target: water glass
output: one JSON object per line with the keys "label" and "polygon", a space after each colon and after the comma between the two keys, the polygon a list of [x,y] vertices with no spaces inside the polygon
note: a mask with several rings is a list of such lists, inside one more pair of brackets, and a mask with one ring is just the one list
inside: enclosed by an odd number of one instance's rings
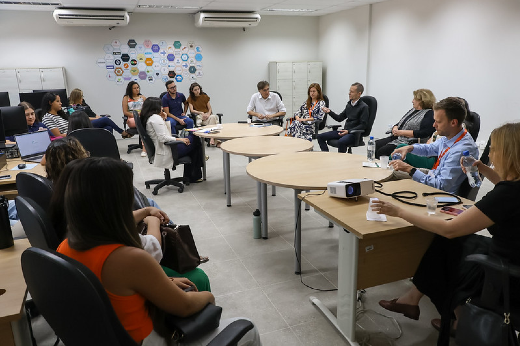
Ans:
{"label": "water glass", "polygon": [[428,197],[424,200],[426,200],[427,211],[428,215],[432,215],[436,213],[436,210],[438,202],[435,198],[436,197]]}
{"label": "water glass", "polygon": [[380,156],[380,158],[381,168],[386,169],[388,168],[389,158],[389,156]]}

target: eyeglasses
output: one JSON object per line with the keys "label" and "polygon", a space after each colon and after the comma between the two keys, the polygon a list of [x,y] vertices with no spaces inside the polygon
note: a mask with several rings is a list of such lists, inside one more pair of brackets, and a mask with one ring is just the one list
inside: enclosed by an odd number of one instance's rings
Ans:
{"label": "eyeglasses", "polygon": [[270,90],[270,88],[266,88],[262,89],[262,91],[266,92]]}
{"label": "eyeglasses", "polygon": [[175,90],[176,88],[176,86],[172,87],[169,87],[168,90]]}

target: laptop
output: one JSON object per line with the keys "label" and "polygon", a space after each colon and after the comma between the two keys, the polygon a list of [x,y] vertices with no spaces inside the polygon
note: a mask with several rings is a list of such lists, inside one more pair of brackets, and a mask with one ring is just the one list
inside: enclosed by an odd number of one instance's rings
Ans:
{"label": "laptop", "polygon": [[34,132],[20,135],[16,135],[15,138],[20,154],[22,160],[32,162],[41,162],[42,159],[48,146],[51,142],[48,132],[46,130],[44,131]]}

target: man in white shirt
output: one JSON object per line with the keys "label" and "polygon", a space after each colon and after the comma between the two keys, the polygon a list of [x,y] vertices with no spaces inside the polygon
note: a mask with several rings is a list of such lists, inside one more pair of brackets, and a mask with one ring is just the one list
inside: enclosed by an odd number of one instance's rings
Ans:
{"label": "man in white shirt", "polygon": [[247,113],[253,117],[252,121],[260,121],[264,122],[271,121],[278,117],[283,117],[286,113],[286,109],[281,99],[278,94],[270,92],[268,81],[260,81],[257,85],[258,93],[253,94],[247,108]]}

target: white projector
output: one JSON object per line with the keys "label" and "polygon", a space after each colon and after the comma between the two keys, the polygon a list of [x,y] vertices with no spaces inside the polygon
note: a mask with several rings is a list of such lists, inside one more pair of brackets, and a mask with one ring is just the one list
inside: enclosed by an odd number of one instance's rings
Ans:
{"label": "white projector", "polygon": [[328,183],[327,188],[329,196],[343,198],[357,198],[357,197],[374,193],[375,191],[374,181],[369,179],[351,179],[347,180],[336,181]]}

